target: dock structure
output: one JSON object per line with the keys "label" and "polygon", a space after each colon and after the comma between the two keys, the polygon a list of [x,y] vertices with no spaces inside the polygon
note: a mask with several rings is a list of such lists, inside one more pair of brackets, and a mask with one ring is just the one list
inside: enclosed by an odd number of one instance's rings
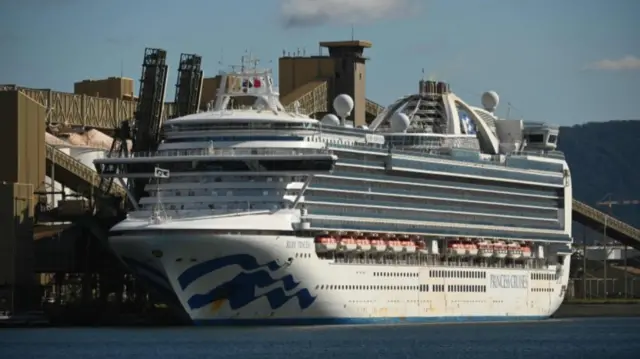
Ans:
{"label": "dock structure", "polygon": [[[134,302],[145,297],[137,286],[130,285],[131,279],[109,250],[106,236],[109,228],[126,216],[126,191],[120,184],[101,179],[91,166],[76,159],[57,145],[45,141],[45,132],[52,128],[74,131],[99,130],[113,138],[110,147],[104,152],[151,151],[157,147],[161,125],[165,119],[206,109],[214,98],[221,76],[205,78],[202,69],[202,58],[194,54],[181,54],[174,103],[164,102],[168,69],[165,50],[159,49],[145,49],[139,96],[133,96],[133,80],[115,77],[102,80],[87,80],[76,83],[75,94],[10,85],[0,85],[0,112],[3,116],[0,127],[5,136],[3,152],[6,159],[0,172],[0,226],[6,233],[0,239],[0,284],[0,312],[18,312],[40,306],[43,288],[51,298],[60,298],[62,294],[77,291],[83,304],[96,303],[97,308],[104,308],[110,296],[134,298]],[[364,41],[321,42],[320,47],[328,49],[328,53],[309,56],[304,52],[284,52],[279,61],[279,89],[283,106],[320,118],[330,111],[332,98],[345,92],[357,101],[350,118],[356,126],[368,124],[385,108],[365,97],[366,64],[365,49],[371,47],[371,43]],[[574,220],[598,231],[606,227],[609,237],[640,250],[640,230],[574,199],[573,206]],[[135,196],[143,196],[144,183],[134,183],[130,192]],[[56,203],[50,199],[55,195],[64,197]],[[60,183],[64,189],[55,189],[54,183]],[[135,303],[134,307],[140,309],[144,304]],[[53,184],[47,188],[46,177]]]}

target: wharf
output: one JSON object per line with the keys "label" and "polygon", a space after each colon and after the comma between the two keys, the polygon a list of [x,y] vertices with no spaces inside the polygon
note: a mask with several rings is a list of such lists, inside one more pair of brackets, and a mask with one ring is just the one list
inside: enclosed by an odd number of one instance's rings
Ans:
{"label": "wharf", "polygon": [[568,302],[563,303],[556,313],[553,316],[553,318],[570,318],[593,317],[640,317],[640,301],[635,300],[625,301],[596,301],[589,303],[588,301]]}

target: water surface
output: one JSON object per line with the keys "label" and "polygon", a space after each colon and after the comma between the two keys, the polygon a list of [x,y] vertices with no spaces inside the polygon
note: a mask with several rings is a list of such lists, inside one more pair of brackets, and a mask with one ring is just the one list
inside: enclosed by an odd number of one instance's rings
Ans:
{"label": "water surface", "polygon": [[204,327],[166,328],[76,328],[10,329],[0,330],[0,359],[49,358],[134,358],[138,359],[219,358],[250,359],[356,358],[360,359],[379,358],[394,359],[398,358],[443,359],[453,358],[504,359],[528,358],[545,359],[559,358],[566,359],[590,358],[605,359],[625,359],[640,358],[640,318],[599,318],[595,319],[568,319],[508,324],[439,324],[417,325],[247,328],[208,328]]}

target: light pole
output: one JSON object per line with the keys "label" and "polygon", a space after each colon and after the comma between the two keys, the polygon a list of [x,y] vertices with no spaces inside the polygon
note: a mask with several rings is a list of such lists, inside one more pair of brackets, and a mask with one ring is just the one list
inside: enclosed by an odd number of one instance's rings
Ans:
{"label": "light pole", "polygon": [[[608,293],[608,277],[607,273],[608,261],[608,255],[609,257],[607,246],[607,228],[609,215],[605,215],[604,220],[603,238],[604,264],[603,274],[604,280],[604,299],[607,299]],[[608,205],[609,209],[609,213],[611,213],[611,200],[612,193],[607,193],[601,200],[596,203],[599,205]]]}
{"label": "light pole", "polygon": [[[640,200],[631,200],[611,201],[611,192],[610,194],[605,195],[601,201],[597,202],[597,205],[602,206],[606,206],[609,208],[608,215],[613,218],[612,205],[636,205],[640,204]],[[623,274],[624,276],[624,297],[627,298],[628,294],[628,275],[627,246],[628,245],[624,244],[623,257],[624,255],[624,267],[625,269]],[[606,238],[607,221],[607,217],[605,217],[605,224],[604,235]],[[605,267],[605,284],[606,282],[606,266]],[[608,258],[608,254],[605,249],[605,253]],[[609,200],[604,200],[609,197]],[[606,259],[604,263],[606,264]]]}

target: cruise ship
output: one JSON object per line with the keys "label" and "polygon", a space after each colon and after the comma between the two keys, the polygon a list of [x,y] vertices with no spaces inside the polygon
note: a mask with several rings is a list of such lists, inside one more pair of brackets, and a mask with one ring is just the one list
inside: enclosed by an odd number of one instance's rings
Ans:
{"label": "cruise ship", "polygon": [[294,325],[537,320],[550,317],[560,306],[566,291],[570,267],[572,186],[569,169],[562,153],[556,150],[559,127],[543,123],[500,118],[495,114],[499,95],[491,91],[482,94],[480,107],[465,103],[443,82],[421,81],[419,93],[400,98],[379,114],[369,126],[354,126],[349,117],[355,103],[345,94],[333,98],[333,112],[317,120],[301,113],[298,106],[288,112],[281,103],[269,69],[245,66],[223,74],[216,99],[208,111],[168,120],[163,125],[163,139],[156,152],[107,157],[93,161],[97,167],[118,166],[118,173],[101,173],[105,177],[148,179],[144,197],[131,203],[135,210],[110,230],[109,243],[119,257],[139,279],[152,286],[196,325]]}

